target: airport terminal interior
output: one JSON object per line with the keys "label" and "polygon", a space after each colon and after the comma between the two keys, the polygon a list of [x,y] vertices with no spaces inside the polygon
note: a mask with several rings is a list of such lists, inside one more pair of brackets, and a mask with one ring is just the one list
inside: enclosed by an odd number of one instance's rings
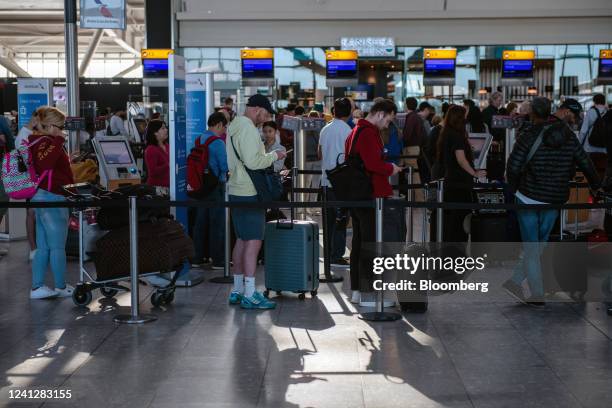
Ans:
{"label": "airport terminal interior", "polygon": [[0,407],[421,408],[611,407],[612,401],[612,176],[612,37],[611,0],[515,0],[370,1],[366,0],[0,0],[0,333]]}

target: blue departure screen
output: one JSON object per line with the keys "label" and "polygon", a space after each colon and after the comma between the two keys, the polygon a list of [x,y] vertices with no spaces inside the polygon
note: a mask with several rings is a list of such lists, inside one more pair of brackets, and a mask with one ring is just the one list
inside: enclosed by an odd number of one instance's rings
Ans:
{"label": "blue departure screen", "polygon": [[327,79],[357,79],[357,60],[328,60],[327,63],[327,74],[326,72]]}
{"label": "blue departure screen", "polygon": [[255,78],[274,78],[274,68],[273,59],[242,59],[242,79]]}
{"label": "blue departure screen", "polygon": [[534,60],[504,60],[503,63],[502,74],[502,78],[532,78],[533,74]]}
{"label": "blue departure screen", "polygon": [[143,59],[143,78],[158,78],[163,77],[167,78],[168,74],[168,59]]}
{"label": "blue departure screen", "polygon": [[598,76],[601,78],[612,78],[612,59],[600,59],[599,66],[599,71]]}
{"label": "blue departure screen", "polygon": [[424,77],[447,78],[453,78],[455,75],[455,59],[424,59]]}

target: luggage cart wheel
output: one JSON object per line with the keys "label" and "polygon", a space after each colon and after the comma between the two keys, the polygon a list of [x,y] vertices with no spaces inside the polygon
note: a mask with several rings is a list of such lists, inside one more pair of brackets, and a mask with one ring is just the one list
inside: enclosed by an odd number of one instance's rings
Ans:
{"label": "luggage cart wheel", "polygon": [[99,289],[101,290],[100,291],[103,296],[110,299],[117,295],[118,291],[118,290],[110,288],[103,287]]}
{"label": "luggage cart wheel", "polygon": [[91,303],[93,296],[91,292],[81,287],[77,287],[73,293],[72,298],[75,305],[79,306],[84,307]]}
{"label": "luggage cart wheel", "polygon": [[267,289],[263,292],[263,296],[267,298],[269,298],[270,291]]}
{"label": "luggage cart wheel", "polygon": [[163,294],[156,292],[154,292],[151,296],[151,302],[154,307],[159,307],[164,303],[163,300]]}
{"label": "luggage cart wheel", "polygon": [[306,296],[305,293],[300,293],[298,297],[299,300],[305,300]]}
{"label": "luggage cart wheel", "polygon": [[318,293],[317,289],[310,292],[310,293],[313,298],[316,297],[317,297]]}

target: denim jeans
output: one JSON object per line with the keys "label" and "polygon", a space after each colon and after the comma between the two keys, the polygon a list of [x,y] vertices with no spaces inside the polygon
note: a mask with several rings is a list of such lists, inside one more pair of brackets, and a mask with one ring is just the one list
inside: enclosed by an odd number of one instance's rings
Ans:
{"label": "denim jeans", "polygon": [[[212,208],[197,208],[197,214],[193,234],[195,250],[195,259],[200,261],[203,257],[206,240],[207,235],[209,252],[212,256],[214,265],[224,265],[224,259],[225,220],[225,210],[222,206]],[[219,185],[204,201],[223,203],[224,199],[223,186]]]}
{"label": "denim jeans", "polygon": [[[541,256],[553,228],[559,212],[555,210],[517,210],[517,216],[523,244],[523,258],[515,270],[512,280],[520,286],[526,277],[533,298],[542,299],[544,294],[543,280],[541,266]],[[517,203],[522,203],[517,198]]]}
{"label": "denim jeans", "polygon": [[[68,208],[35,208],[36,228],[36,237],[37,249],[32,264],[33,281],[32,286],[33,289],[44,286],[45,275],[49,265],[54,277],[55,288],[65,288],[66,256],[65,248],[68,231],[69,212]],[[65,197],[60,195],[54,194],[40,188],[32,199],[32,202],[39,202],[43,201],[54,202],[61,202],[66,201]]]}

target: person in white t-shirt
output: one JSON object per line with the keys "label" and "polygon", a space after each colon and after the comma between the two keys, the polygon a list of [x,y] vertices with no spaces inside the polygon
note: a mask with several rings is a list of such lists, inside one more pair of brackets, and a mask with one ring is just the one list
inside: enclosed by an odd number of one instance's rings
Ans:
{"label": "person in white t-shirt", "polygon": [[[329,180],[327,178],[326,171],[333,169],[339,163],[344,162],[344,158],[345,142],[353,130],[347,123],[351,115],[353,109],[353,105],[350,99],[344,97],[335,100],[333,109],[334,119],[321,130],[319,139],[318,152],[319,159],[322,161],[322,168],[323,172],[320,184],[324,187],[331,187]],[[330,242],[330,249],[329,253],[332,264],[342,266],[348,266],[348,262],[343,257],[346,245],[346,226],[348,217],[346,209],[336,208],[327,208],[327,221],[326,228],[328,232],[327,235]],[[334,201],[336,198],[331,188],[328,188],[328,200]]]}

